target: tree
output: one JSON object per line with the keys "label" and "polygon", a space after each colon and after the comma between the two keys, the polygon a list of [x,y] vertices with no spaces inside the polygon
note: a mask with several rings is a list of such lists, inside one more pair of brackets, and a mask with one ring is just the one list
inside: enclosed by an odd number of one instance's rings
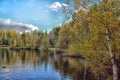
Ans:
{"label": "tree", "polygon": [[[119,17],[118,14],[119,13],[118,10],[119,6],[118,5],[119,1],[117,0],[111,1],[113,0],[109,1],[107,0],[103,1],[105,0],[101,1],[99,5],[95,5],[92,9],[91,7],[90,14],[90,16],[92,16],[90,26],[91,30],[93,29],[94,31],[90,33],[94,33],[92,34],[96,33],[99,39],[98,41],[100,41],[101,43],[100,39],[101,41],[100,36],[103,40],[103,37],[105,41],[102,40],[102,44],[104,44],[104,46],[106,46],[108,52],[110,57],[112,67],[113,73],[113,80],[118,80],[118,67],[116,61],[116,55],[120,54],[115,50],[119,50],[118,49],[116,46],[116,45],[120,46],[120,45],[115,43],[116,42],[116,38],[119,39],[118,38],[118,34],[115,34],[120,32],[118,32],[119,28],[118,23],[119,25],[120,21],[118,18]],[[95,7],[96,9],[94,12]],[[95,43],[94,40],[93,42]],[[117,36],[117,37],[116,37],[114,36]]]}
{"label": "tree", "polygon": [[2,29],[0,29],[0,45],[2,45],[2,39],[4,35],[4,30]]}
{"label": "tree", "polygon": [[44,36],[44,32],[41,30],[39,30],[38,33],[38,39],[37,43],[39,48],[40,48],[41,44],[42,37]]}
{"label": "tree", "polygon": [[58,39],[56,46],[57,48],[66,49],[67,49],[70,42],[72,38],[71,39],[72,35],[73,35],[71,25],[72,27],[71,23],[72,24],[72,22],[70,23],[66,23],[61,29],[59,32]]}
{"label": "tree", "polygon": [[61,28],[60,26],[56,26],[56,27],[52,29],[49,33],[49,39],[50,45],[51,47],[55,47],[58,39],[58,35]]}
{"label": "tree", "polygon": [[22,44],[22,48],[26,46],[26,32],[23,32],[21,35],[22,42],[21,46]]}
{"label": "tree", "polygon": [[[113,0],[107,1],[109,0],[103,0],[99,2],[101,3],[94,4],[94,3],[89,7],[86,6],[88,1],[90,0],[74,0],[75,2],[75,8],[76,12],[73,12],[72,15],[72,24],[74,31],[73,30],[74,38],[75,39],[71,38],[67,41],[70,41],[68,45],[69,50],[75,50],[72,52],[77,52],[81,54],[81,55],[85,57],[85,62],[86,62],[88,67],[99,77],[101,76],[105,78],[106,78],[107,74],[109,75],[109,72],[106,72],[110,69],[111,71],[111,67],[112,65],[113,79],[114,80],[118,80],[118,66],[117,62],[119,62],[120,58],[120,57],[117,57],[120,55],[119,52],[120,47],[119,42],[120,37],[119,32],[119,27],[120,21],[119,17],[120,15],[119,6],[120,2],[117,0]],[[82,3],[82,10],[79,8],[81,5]],[[109,63],[109,60],[111,60],[111,63]],[[97,66],[100,66],[100,68],[97,68]],[[63,28],[63,32],[65,29],[66,28]],[[66,33],[65,37],[67,35]],[[65,33],[60,33],[63,34]],[[102,69],[103,71],[100,70]],[[69,12],[68,10],[67,12]],[[62,44],[61,42],[60,44]],[[70,13],[71,15],[71,12]],[[68,30],[69,32],[69,29]],[[75,49],[76,48],[78,49]],[[99,64],[96,64],[97,63]]]}
{"label": "tree", "polygon": [[49,41],[48,36],[49,35],[45,34],[44,35],[42,38],[41,43],[41,47],[40,45],[41,50],[48,50],[49,46]]}

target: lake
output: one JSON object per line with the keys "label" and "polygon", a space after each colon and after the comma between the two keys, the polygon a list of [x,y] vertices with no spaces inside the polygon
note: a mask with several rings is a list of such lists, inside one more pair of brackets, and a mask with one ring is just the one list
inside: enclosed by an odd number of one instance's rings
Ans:
{"label": "lake", "polygon": [[[83,80],[85,78],[87,80],[93,80],[91,76],[90,72],[88,72],[86,73],[85,70],[84,66],[81,64],[81,60],[80,59],[66,58],[60,57],[60,55],[52,52],[37,51],[33,50],[0,50],[0,80]],[[84,76],[85,72],[86,74],[86,77],[84,77]]]}

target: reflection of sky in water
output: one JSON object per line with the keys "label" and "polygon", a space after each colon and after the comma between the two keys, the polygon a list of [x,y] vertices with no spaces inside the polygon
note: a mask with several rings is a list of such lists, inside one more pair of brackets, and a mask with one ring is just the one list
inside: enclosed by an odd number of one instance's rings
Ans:
{"label": "reflection of sky in water", "polygon": [[[51,62],[47,59],[49,61],[45,62],[47,61],[43,61],[43,63],[41,64],[35,62],[36,63],[34,66],[34,62],[33,64],[34,60],[32,55],[31,57],[29,56],[30,59],[26,60],[26,58],[23,64],[23,62],[20,58],[20,56],[16,55],[13,57],[11,56],[12,59],[17,58],[15,59],[16,61],[14,64],[10,62],[8,63],[4,63],[6,64],[6,68],[2,68],[2,66],[0,66],[0,80],[69,80],[71,79],[67,76],[63,76],[59,71],[58,69],[58,71],[52,66],[53,65],[49,63]],[[39,57],[37,57],[36,56],[35,61],[37,61],[41,58]],[[32,54],[32,53],[27,53],[27,56]],[[13,54],[11,53],[10,53],[9,56]],[[47,56],[44,58],[48,58]],[[2,56],[3,57],[4,57],[4,55]],[[10,58],[9,60],[11,61]],[[17,52],[16,54],[18,54]],[[3,59],[5,58],[1,58]],[[33,54],[34,55],[34,52]],[[1,57],[1,54],[0,56]],[[8,56],[7,57],[8,59]]]}

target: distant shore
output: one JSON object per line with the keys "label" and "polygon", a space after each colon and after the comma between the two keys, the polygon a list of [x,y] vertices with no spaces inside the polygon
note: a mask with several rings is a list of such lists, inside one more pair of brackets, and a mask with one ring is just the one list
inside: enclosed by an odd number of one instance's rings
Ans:
{"label": "distant shore", "polygon": [[[42,50],[41,48],[37,48],[31,47],[32,48],[20,47],[12,47],[4,46],[0,46],[0,49],[5,49],[18,50]],[[58,49],[54,48],[49,48],[47,49],[43,49],[43,50],[47,50],[54,51]]]}

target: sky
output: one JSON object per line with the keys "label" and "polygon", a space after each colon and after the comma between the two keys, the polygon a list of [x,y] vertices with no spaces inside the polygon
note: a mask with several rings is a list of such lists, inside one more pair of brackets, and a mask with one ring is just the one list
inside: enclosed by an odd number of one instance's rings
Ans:
{"label": "sky", "polygon": [[[62,6],[68,7],[68,5],[63,3],[66,0],[0,0],[0,28],[8,28],[24,30],[24,29],[24,27],[28,27],[26,28],[25,29],[25,30],[29,30],[27,28],[31,29],[32,30],[38,29],[45,30],[49,30],[56,26],[57,25],[63,24],[62,23],[65,19],[64,14],[62,12]],[[16,27],[18,28],[15,28]]]}

